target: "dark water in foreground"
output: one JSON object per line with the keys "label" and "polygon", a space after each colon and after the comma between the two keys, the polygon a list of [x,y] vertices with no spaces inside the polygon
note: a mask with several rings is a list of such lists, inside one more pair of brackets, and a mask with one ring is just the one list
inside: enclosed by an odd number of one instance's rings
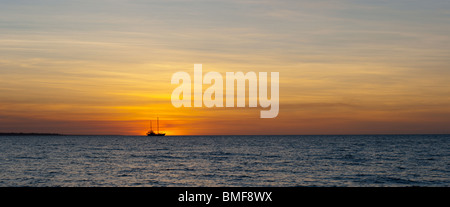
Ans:
{"label": "dark water in foreground", "polygon": [[376,135],[370,136],[213,136],[167,137],[99,136],[6,136],[0,137],[0,186],[179,186],[236,186],[240,187],[247,186],[255,187],[262,186],[450,186],[450,135]]}

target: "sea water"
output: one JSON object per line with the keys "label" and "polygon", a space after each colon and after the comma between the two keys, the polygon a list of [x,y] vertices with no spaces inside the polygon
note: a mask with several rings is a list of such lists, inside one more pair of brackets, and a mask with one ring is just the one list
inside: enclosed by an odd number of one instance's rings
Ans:
{"label": "sea water", "polygon": [[426,186],[450,186],[450,135],[344,135],[334,136],[177,136],[155,137],[133,136],[0,136],[0,186],[92,186],[96,187],[111,186],[164,186],[195,187],[230,186],[245,187],[274,186],[278,187],[293,186]]}

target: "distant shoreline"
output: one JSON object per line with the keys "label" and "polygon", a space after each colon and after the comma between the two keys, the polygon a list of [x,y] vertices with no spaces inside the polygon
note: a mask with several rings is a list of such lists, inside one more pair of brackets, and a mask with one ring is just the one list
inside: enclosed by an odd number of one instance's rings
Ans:
{"label": "distant shoreline", "polygon": [[64,134],[50,133],[0,133],[0,136],[14,136],[18,135],[23,136],[61,136]]}

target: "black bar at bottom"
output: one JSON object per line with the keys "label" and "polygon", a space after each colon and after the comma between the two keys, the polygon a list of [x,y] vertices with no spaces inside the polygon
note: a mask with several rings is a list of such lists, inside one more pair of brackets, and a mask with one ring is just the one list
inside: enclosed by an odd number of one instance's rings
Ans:
{"label": "black bar at bottom", "polygon": [[98,188],[94,187],[78,188],[54,187],[34,188],[0,188],[0,197],[4,202],[13,201],[15,205],[25,202],[36,204],[50,204],[73,205],[81,204],[98,205],[111,204],[131,206],[213,206],[285,206],[286,204],[298,206],[325,205],[344,205],[349,204],[365,206],[368,204],[375,205],[400,204],[404,205],[421,203],[425,202],[429,204],[442,202],[446,203],[450,188],[418,188],[414,187],[398,188],[351,188],[291,187],[186,187],[125,188]]}

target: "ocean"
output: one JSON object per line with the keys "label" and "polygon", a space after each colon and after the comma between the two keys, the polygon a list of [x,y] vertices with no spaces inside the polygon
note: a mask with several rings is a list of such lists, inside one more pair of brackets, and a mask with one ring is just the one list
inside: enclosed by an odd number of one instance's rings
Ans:
{"label": "ocean", "polygon": [[43,187],[65,186],[70,187],[126,187],[130,186],[161,187],[285,187],[305,186],[348,187],[396,187],[413,186],[450,187],[450,135],[383,135],[271,136],[177,136],[155,137],[133,136],[66,136],[0,136],[0,187],[16,187],[20,186]]}

